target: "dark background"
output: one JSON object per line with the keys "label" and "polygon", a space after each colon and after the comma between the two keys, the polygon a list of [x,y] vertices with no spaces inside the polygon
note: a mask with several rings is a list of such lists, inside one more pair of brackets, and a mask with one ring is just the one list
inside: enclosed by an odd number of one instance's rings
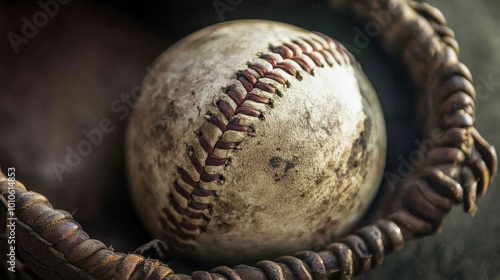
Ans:
{"label": "dark background", "polygon": [[[242,18],[258,18],[278,20],[325,33],[350,47],[372,81],[381,100],[387,121],[389,146],[387,168],[392,171],[414,148],[414,140],[418,138],[411,100],[411,88],[399,64],[389,59],[372,39],[366,47],[355,49],[356,28],[351,20],[333,12],[324,1],[244,0],[197,1],[193,0],[171,3],[164,1],[112,1],[102,2],[72,0],[65,4],[58,4],[58,10],[25,39],[29,42],[19,44],[17,54],[9,40],[9,34],[23,35],[24,17],[33,24],[33,16],[44,9],[35,2],[4,1],[0,3],[0,162],[3,171],[12,166],[16,168],[16,175],[28,188],[46,195],[55,207],[71,212],[89,234],[122,252],[130,251],[148,240],[128,201],[123,163],[123,135],[126,124],[112,109],[112,103],[125,104],[122,98],[129,96],[141,82],[153,60],[173,42],[198,29],[221,21]],[[459,207],[452,211],[445,223],[442,234],[407,243],[403,251],[387,257],[382,266],[359,279],[500,279],[500,244],[499,189],[496,181],[485,198],[479,200],[479,212],[473,217],[464,214]],[[456,34],[461,47],[461,59],[470,69],[475,79],[478,96],[476,127],[494,146],[500,137],[496,123],[500,116],[500,69],[496,66],[500,60],[500,39],[498,32],[500,4],[491,0],[469,1],[429,1],[442,10]],[[65,162],[69,149],[75,149],[85,138],[82,132],[96,129],[103,118],[109,118],[115,128],[111,133],[104,133],[101,141],[59,180],[54,171],[54,164]],[[214,7],[236,2],[222,13]]]}

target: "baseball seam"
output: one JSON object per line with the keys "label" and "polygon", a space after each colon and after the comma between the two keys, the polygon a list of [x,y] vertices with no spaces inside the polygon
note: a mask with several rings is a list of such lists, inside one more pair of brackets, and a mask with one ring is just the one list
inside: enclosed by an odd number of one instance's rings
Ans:
{"label": "baseball seam", "polygon": [[193,178],[185,168],[177,167],[177,179],[170,188],[168,199],[170,205],[162,209],[160,220],[161,229],[168,239],[187,245],[195,240],[196,236],[205,231],[211,218],[213,203],[207,202],[210,198],[217,199],[217,191],[206,189],[207,183],[220,182],[224,180],[222,174],[208,172],[206,167],[218,167],[231,165],[231,157],[220,157],[214,154],[215,149],[226,150],[238,150],[241,141],[232,141],[225,139],[224,135],[228,133],[242,133],[248,136],[255,136],[255,129],[240,118],[264,119],[263,110],[259,110],[259,105],[273,108],[273,98],[282,96],[274,82],[286,87],[290,86],[287,75],[302,80],[300,70],[314,76],[314,68],[324,66],[326,62],[332,68],[336,62],[339,65],[349,65],[360,68],[355,59],[341,44],[325,35],[316,32],[317,36],[303,37],[282,44],[259,56],[261,63],[248,63],[248,68],[236,74],[235,82],[241,85],[228,87],[224,91],[225,98],[214,103],[219,112],[205,114],[206,120],[218,130],[220,135],[213,146],[209,140],[202,132],[198,132],[198,145],[206,154],[205,160],[200,159],[193,147],[188,147],[188,155],[193,168],[199,174],[199,179]]}

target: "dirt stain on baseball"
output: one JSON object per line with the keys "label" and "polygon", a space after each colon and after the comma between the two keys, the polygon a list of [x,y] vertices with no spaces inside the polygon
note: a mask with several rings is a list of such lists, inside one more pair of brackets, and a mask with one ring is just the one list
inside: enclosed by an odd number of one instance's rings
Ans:
{"label": "dirt stain on baseball", "polygon": [[275,157],[270,158],[268,163],[269,167],[270,167],[275,170],[274,177],[275,182],[277,182],[281,180],[286,176],[289,171],[297,166],[299,162],[299,158],[295,156],[293,156],[291,160],[287,160],[282,158],[278,156],[273,156]]}
{"label": "dirt stain on baseball", "polygon": [[167,109],[165,113],[167,116],[175,120],[179,117],[179,113],[177,112],[175,104],[173,100],[169,102],[168,105]]}

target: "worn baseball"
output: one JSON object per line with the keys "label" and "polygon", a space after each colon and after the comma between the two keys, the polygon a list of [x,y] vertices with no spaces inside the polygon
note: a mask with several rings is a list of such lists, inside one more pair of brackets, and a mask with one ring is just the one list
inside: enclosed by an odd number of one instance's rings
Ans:
{"label": "worn baseball", "polygon": [[171,47],[160,56],[144,83],[144,89],[129,123],[126,148],[131,198],[146,228],[154,237],[167,241],[170,248],[189,260],[206,265],[229,264],[267,259],[305,249],[314,249],[351,230],[371,204],[380,183],[385,162],[386,136],[382,110],[373,88],[352,55],[340,44],[326,36],[283,23],[259,20],[240,20],[213,25],[191,34]]}

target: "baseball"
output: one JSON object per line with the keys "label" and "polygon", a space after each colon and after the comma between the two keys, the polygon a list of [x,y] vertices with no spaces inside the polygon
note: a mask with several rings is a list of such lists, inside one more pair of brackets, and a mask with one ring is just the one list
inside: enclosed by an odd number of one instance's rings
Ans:
{"label": "baseball", "polygon": [[129,123],[126,147],[131,198],[145,226],[152,236],[167,241],[170,249],[189,260],[205,265],[225,265],[273,258],[300,250],[317,248],[353,229],[372,202],[381,180],[385,162],[386,136],[383,114],[373,87],[354,58],[342,45],[326,36],[283,23],[260,20],[241,20],[217,24],[193,33],[169,48],[157,59],[150,75],[145,79],[143,91]]}

